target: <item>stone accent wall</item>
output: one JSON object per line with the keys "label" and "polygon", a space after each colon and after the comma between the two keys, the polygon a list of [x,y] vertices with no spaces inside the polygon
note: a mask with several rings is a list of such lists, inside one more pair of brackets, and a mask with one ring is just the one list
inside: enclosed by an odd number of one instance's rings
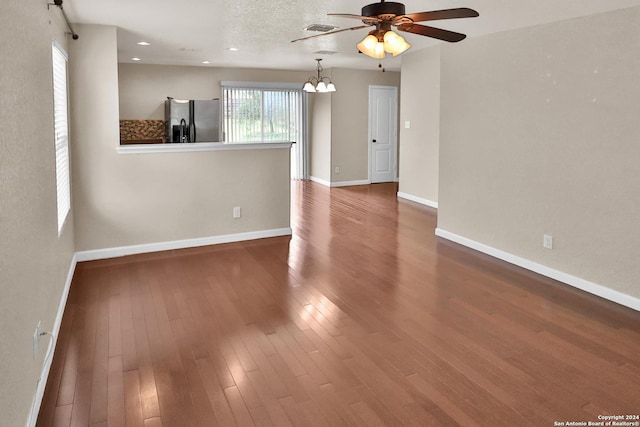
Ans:
{"label": "stone accent wall", "polygon": [[165,124],[164,120],[120,120],[120,138],[123,143],[127,141],[152,142],[165,142]]}

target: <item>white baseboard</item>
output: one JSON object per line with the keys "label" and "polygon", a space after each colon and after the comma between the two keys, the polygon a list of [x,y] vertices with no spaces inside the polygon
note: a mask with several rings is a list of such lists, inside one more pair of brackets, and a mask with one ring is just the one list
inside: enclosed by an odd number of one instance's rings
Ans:
{"label": "white baseboard", "polygon": [[136,254],[195,247],[227,243],[266,238],[291,235],[293,230],[288,226],[287,228],[274,229],[207,237],[155,243],[143,244],[101,249],[76,252],[77,262],[112,258]]}
{"label": "white baseboard", "polygon": [[51,338],[45,354],[45,358],[36,390],[27,422],[27,427],[34,427],[36,424],[51,366],[55,349],[61,326],[63,314],[65,309],[72,281],[78,260],[76,254],[74,254],[71,261],[63,291],[54,323],[51,333]]}
{"label": "white baseboard", "polygon": [[447,231],[437,227],[435,234],[438,236],[510,263],[553,279],[600,297],[635,310],[640,312],[640,299],[609,288],[540,264],[534,262],[464,237]]}
{"label": "white baseboard", "polygon": [[371,184],[371,180],[357,180],[349,181],[335,182],[331,182],[315,177],[311,176],[309,179],[312,181],[331,188],[338,187],[365,185]]}
{"label": "white baseboard", "polygon": [[340,187],[351,186],[366,185],[371,184],[371,181],[367,180],[355,180],[351,181],[333,182],[332,181],[330,185],[333,189],[333,187]]}
{"label": "white baseboard", "polygon": [[331,184],[330,182],[320,178],[312,176],[310,176],[309,179],[313,182],[329,187],[331,186]]}
{"label": "white baseboard", "polygon": [[412,201],[423,205],[437,209],[438,207],[438,202],[436,202],[416,196],[407,193],[399,192],[398,191],[397,196],[397,197]]}

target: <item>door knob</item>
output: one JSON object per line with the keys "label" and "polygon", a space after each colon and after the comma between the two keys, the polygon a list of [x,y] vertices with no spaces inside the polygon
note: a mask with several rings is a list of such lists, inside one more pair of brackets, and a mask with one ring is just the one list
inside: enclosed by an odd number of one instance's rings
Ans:
{"label": "door knob", "polygon": [[377,142],[376,139],[373,139],[372,142],[375,143]]}

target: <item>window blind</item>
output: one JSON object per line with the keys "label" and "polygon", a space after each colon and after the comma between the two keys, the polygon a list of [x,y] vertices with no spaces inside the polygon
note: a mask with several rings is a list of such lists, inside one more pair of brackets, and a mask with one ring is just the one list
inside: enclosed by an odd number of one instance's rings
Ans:
{"label": "window blind", "polygon": [[246,142],[299,142],[302,129],[302,91],[298,89],[274,89],[239,87],[223,87],[223,122],[224,140],[229,143]]}
{"label": "window blind", "polygon": [[54,118],[56,175],[57,207],[58,234],[60,235],[65,221],[70,211],[71,202],[70,185],[69,159],[68,138],[68,110],[67,87],[67,58],[65,53],[54,43],[52,48],[53,78]]}

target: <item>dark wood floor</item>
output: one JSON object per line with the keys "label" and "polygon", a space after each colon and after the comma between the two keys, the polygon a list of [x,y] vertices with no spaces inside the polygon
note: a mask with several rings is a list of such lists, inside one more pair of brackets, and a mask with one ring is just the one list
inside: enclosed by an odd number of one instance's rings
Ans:
{"label": "dark wood floor", "polygon": [[397,202],[395,184],[329,189],[312,183],[293,184],[293,236],[81,263],[76,270],[37,426],[232,426],[236,425],[311,426],[457,426],[553,426],[555,421],[598,421],[598,416],[640,413],[640,314],[435,237],[436,211],[407,202]]}

